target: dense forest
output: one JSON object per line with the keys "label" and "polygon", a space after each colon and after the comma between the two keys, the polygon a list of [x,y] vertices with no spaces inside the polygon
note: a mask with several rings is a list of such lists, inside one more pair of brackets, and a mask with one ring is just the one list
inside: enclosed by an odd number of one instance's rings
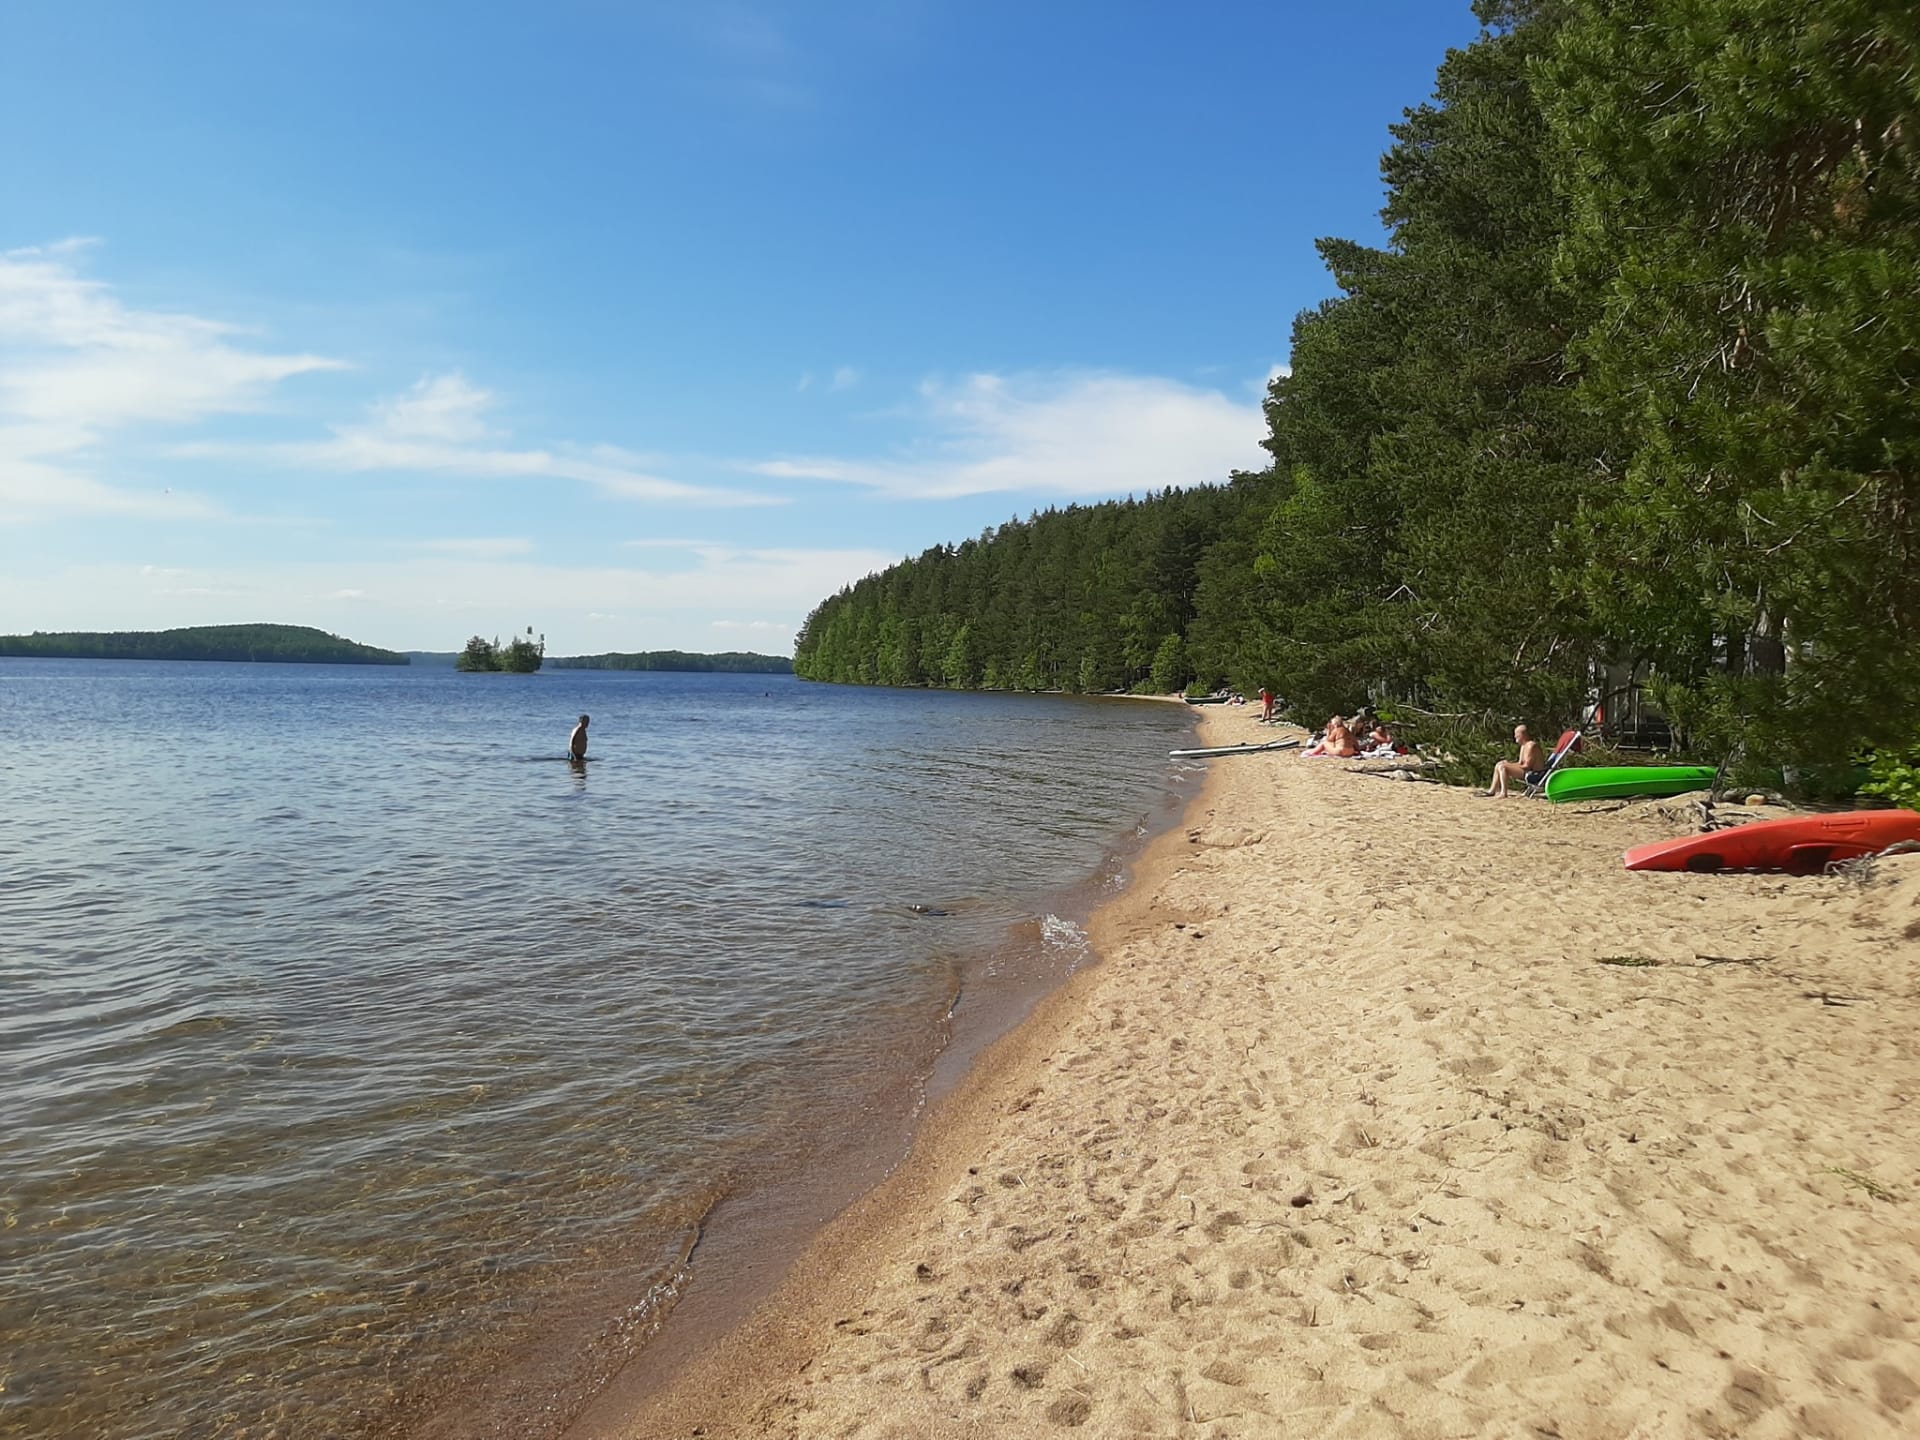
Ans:
{"label": "dense forest", "polygon": [[1696,747],[1815,767],[1873,748],[1890,767],[1920,744],[1920,9],[1896,0],[1480,0],[1481,38],[1444,59],[1431,100],[1406,112],[1382,161],[1387,244],[1319,243],[1338,294],[1295,320],[1288,372],[1266,394],[1268,466],[1216,486],[1041,513],[890,567],[820,604],[796,640],[796,673],[839,682],[1096,690],[1270,684],[1309,717],[1351,708],[1365,695],[1502,729],[1523,718],[1551,734],[1612,681],[1640,682]]}
{"label": "dense forest", "polygon": [[409,663],[405,655],[349,641],[310,627],[269,624],[188,627],[150,632],[36,632],[30,635],[0,636],[0,656],[63,658],[399,665]]}
{"label": "dense forest", "polygon": [[789,658],[745,652],[696,653],[668,650],[649,652],[615,653],[550,659],[547,663],[555,668],[720,673],[787,674],[793,671],[793,662]]}

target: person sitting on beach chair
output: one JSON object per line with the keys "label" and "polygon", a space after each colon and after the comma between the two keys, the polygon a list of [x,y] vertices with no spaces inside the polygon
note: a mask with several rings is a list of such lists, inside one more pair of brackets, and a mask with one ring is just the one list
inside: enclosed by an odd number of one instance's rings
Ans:
{"label": "person sitting on beach chair", "polygon": [[1585,741],[1580,729],[1569,729],[1560,736],[1544,770],[1536,779],[1530,777],[1527,787],[1528,796],[1536,796],[1542,793],[1548,778],[1563,765],[1570,755],[1581,750]]}
{"label": "person sitting on beach chair", "polygon": [[1514,730],[1514,739],[1519,747],[1518,762],[1501,760],[1496,764],[1489,791],[1484,793],[1491,798],[1504,798],[1513,792],[1509,789],[1510,782],[1517,781],[1521,783],[1520,794],[1546,776],[1548,761],[1544,748],[1532,738],[1527,727],[1521,724]]}

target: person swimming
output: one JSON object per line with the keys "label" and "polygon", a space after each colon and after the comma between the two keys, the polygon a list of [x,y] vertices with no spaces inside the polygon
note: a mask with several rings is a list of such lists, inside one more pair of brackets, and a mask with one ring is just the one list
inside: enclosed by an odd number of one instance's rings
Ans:
{"label": "person swimming", "polygon": [[589,716],[583,713],[572,731],[569,742],[569,758],[577,763],[587,759]]}

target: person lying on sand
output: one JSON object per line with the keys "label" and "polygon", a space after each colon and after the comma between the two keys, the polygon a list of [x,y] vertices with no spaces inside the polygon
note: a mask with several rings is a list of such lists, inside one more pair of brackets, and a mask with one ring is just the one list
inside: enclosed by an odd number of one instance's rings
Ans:
{"label": "person lying on sand", "polygon": [[1531,737],[1527,726],[1521,725],[1514,730],[1514,738],[1519,746],[1518,762],[1502,760],[1496,764],[1489,791],[1484,793],[1491,798],[1504,798],[1511,793],[1509,786],[1511,781],[1521,781],[1523,786],[1522,792],[1538,783],[1544,777],[1548,761],[1543,747]]}

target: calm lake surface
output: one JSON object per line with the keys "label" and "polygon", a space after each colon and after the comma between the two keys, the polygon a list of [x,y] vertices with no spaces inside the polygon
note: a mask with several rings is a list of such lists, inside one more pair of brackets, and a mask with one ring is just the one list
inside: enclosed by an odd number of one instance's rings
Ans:
{"label": "calm lake surface", "polygon": [[[819,687],[780,677],[553,671],[530,677],[457,675],[448,670],[0,660],[0,1377],[0,1435],[45,1437],[303,1436],[555,1429],[663,1318],[702,1262],[687,1256],[712,1208],[801,1174],[875,1134],[903,1134],[957,1018],[1043,989],[1085,958],[1080,921],[1144,834],[1176,815],[1186,781],[1165,756],[1189,731],[1174,705]],[[560,759],[573,719],[592,713],[593,758],[582,772]]]}

